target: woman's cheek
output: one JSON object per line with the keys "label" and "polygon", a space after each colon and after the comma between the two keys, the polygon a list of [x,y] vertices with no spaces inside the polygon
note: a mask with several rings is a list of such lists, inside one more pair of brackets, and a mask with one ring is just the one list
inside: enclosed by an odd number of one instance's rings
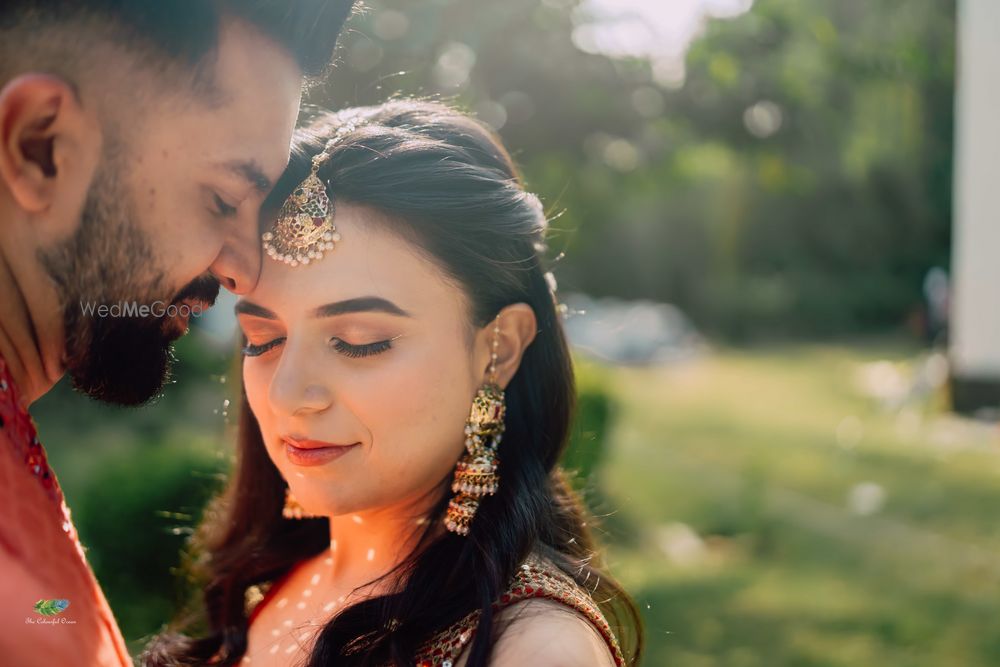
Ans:
{"label": "woman's cheek", "polygon": [[394,422],[410,447],[401,458],[418,459],[412,465],[418,465],[436,478],[454,466],[464,447],[463,431],[470,407],[465,387],[467,383],[466,375],[441,363],[436,368],[418,374],[415,386],[395,398],[407,408],[397,416],[404,419]]}
{"label": "woman's cheek", "polygon": [[[427,467],[433,457],[433,450],[444,445],[439,430],[448,426],[439,414],[447,398],[441,392],[447,388],[438,382],[433,369],[425,369],[419,363],[397,364],[388,373],[370,376],[365,384],[363,407],[355,401],[355,408],[361,421],[370,429],[376,454],[389,468],[384,472],[390,477],[397,475],[412,477],[414,473]],[[462,424],[456,426],[460,434]]]}
{"label": "woman's cheek", "polygon": [[243,381],[248,403],[258,422],[264,434],[267,433],[269,411],[266,404],[267,400],[269,374],[256,359],[246,358],[243,365]]}

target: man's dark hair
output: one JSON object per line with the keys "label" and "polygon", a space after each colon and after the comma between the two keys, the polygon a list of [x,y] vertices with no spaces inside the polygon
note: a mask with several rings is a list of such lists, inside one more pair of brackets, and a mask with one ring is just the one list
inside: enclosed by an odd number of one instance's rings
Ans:
{"label": "man's dark hair", "polygon": [[[175,63],[195,67],[214,51],[218,44],[220,23],[229,18],[244,20],[292,54],[305,75],[318,76],[330,65],[338,36],[351,11],[355,0],[1,0],[0,5],[0,39],[6,40],[12,35],[27,36],[54,25],[71,26],[76,24],[106,28],[122,45],[154,58],[164,58]],[[0,77],[0,86],[4,81],[7,77]]]}

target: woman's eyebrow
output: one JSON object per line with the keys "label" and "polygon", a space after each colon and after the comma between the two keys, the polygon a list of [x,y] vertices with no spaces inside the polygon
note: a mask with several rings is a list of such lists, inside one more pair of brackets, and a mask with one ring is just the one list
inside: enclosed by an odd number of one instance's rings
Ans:
{"label": "woman's eyebrow", "polygon": [[234,310],[236,314],[243,314],[268,319],[277,320],[278,318],[275,313],[259,305],[247,300],[240,300],[235,306]]}
{"label": "woman's eyebrow", "polygon": [[407,317],[412,317],[412,315],[392,302],[381,297],[371,296],[365,296],[331,303],[318,307],[312,312],[312,316],[318,318],[335,316],[348,313],[367,312],[380,312]]}

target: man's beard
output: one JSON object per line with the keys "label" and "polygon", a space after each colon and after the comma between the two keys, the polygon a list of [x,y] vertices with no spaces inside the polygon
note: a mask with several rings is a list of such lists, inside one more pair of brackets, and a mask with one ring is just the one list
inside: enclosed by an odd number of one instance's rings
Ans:
{"label": "man's beard", "polygon": [[179,304],[184,298],[212,306],[219,291],[219,281],[207,274],[196,279],[171,298],[166,279],[147,234],[136,224],[135,207],[121,178],[123,173],[115,156],[107,157],[96,174],[82,212],[80,225],[71,238],[39,253],[39,258],[60,291],[65,337],[64,362],[75,389],[95,399],[118,405],[141,405],[156,397],[169,379],[173,355],[172,342],[184,332],[180,329],[168,327],[165,317],[103,316],[82,310],[84,304],[108,305],[134,302],[140,305]]}

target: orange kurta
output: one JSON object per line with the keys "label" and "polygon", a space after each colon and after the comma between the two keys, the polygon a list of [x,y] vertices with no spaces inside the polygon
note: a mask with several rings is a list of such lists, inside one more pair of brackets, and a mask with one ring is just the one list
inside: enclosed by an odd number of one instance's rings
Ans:
{"label": "orange kurta", "polygon": [[[132,665],[124,642],[108,604],[86,559],[55,476],[48,467],[45,454],[30,416],[17,405],[17,389],[2,357],[0,357],[0,662],[11,667],[38,667],[56,665],[88,667],[119,667]],[[69,604],[61,613],[53,615],[38,614],[33,607],[41,600],[66,600]]]}

